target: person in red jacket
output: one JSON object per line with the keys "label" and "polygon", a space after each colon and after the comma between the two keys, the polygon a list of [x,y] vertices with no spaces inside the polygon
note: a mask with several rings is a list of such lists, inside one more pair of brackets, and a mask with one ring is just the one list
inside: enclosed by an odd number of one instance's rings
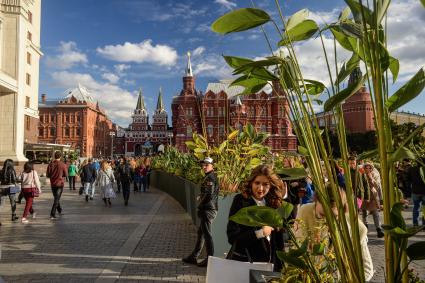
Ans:
{"label": "person in red jacket", "polygon": [[53,205],[51,210],[50,219],[52,220],[57,219],[55,215],[57,210],[59,214],[62,214],[62,208],[60,204],[60,200],[64,185],[64,178],[68,177],[68,173],[67,166],[60,160],[63,154],[59,151],[56,151],[54,155],[54,160],[48,165],[47,172],[47,176],[50,180],[52,192],[54,199]]}

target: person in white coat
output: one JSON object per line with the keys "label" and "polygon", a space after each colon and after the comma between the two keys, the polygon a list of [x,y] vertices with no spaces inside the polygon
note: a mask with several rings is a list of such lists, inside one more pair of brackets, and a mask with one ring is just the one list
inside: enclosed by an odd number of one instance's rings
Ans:
{"label": "person in white coat", "polygon": [[29,222],[27,218],[29,212],[34,220],[36,216],[36,213],[33,208],[33,204],[34,198],[39,196],[41,192],[41,184],[37,172],[33,169],[33,165],[30,161],[24,164],[24,170],[20,177],[21,181],[21,185],[23,196],[25,199],[25,207],[23,215],[21,222],[25,224]]}
{"label": "person in white coat", "polygon": [[115,191],[114,190],[113,185],[116,181],[114,176],[113,171],[109,163],[106,160],[102,162],[101,167],[99,171],[97,176],[95,185],[100,187],[102,198],[106,206],[110,205],[109,206],[110,208],[111,204],[112,206],[111,199],[116,197]]}

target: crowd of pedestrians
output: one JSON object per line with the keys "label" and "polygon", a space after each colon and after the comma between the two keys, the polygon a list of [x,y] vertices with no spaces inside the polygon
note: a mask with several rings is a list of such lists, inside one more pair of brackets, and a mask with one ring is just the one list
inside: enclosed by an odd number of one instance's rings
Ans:
{"label": "crowd of pedestrians", "polygon": [[[52,193],[53,199],[52,207],[50,211],[50,219],[53,220],[57,219],[57,214],[63,215],[63,206],[61,203],[61,198],[64,188],[68,185],[70,191],[77,191],[76,184],[80,183],[81,185],[78,190],[79,194],[84,195],[86,203],[95,198],[96,188],[106,207],[112,207],[112,200],[116,198],[116,194],[122,192],[125,206],[127,206],[130,198],[131,186],[133,184],[134,192],[148,192],[150,183],[151,161],[150,157],[143,157],[129,158],[123,157],[116,159],[94,159],[90,158],[82,160],[71,160],[68,164],[62,161],[63,157],[60,151],[54,152],[54,158],[48,165],[46,171],[46,176],[50,181],[50,188]],[[22,174],[17,176],[13,160],[7,159],[4,163],[0,173],[0,201],[2,196],[8,196],[11,208],[11,221],[16,222],[19,218],[16,214],[16,205],[25,199],[25,206],[21,221],[24,224],[29,223],[28,215],[32,215],[32,219],[36,219],[36,213],[34,209],[34,201],[41,193],[41,185],[39,173],[35,170],[32,163],[27,161],[24,165]]]}

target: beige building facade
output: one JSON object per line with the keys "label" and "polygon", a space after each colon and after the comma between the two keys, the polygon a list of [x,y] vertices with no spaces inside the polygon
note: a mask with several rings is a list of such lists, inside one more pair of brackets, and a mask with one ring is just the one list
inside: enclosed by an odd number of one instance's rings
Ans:
{"label": "beige building facade", "polygon": [[40,46],[41,0],[0,0],[0,161],[10,158],[19,163],[26,160],[23,153],[24,143],[37,143],[38,125],[39,62],[42,55]]}

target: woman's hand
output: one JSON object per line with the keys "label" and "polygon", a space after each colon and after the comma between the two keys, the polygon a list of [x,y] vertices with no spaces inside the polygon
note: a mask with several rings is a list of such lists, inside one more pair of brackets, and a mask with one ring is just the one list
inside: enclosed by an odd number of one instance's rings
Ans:
{"label": "woman's hand", "polygon": [[271,232],[275,229],[272,227],[268,226],[264,226],[262,227],[263,233],[263,235],[266,237],[270,236]]}

